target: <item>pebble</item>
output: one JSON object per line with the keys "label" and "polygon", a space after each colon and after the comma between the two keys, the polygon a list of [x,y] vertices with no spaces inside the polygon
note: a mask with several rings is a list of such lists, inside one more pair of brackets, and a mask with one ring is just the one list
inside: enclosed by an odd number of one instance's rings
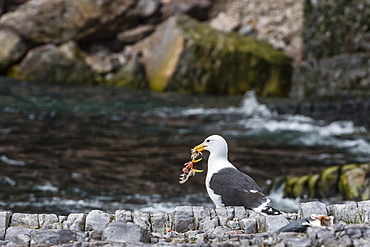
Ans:
{"label": "pebble", "polygon": [[[180,206],[175,208],[173,212],[167,214],[163,213],[149,214],[136,210],[132,212],[124,210],[117,210],[114,215],[97,210],[93,210],[87,214],[79,213],[73,213],[67,216],[60,216],[53,214],[31,214],[0,212],[0,245],[15,246],[44,246],[59,245],[75,247],[92,246],[147,246],[151,244],[180,246],[192,244],[196,245],[225,246],[233,245],[258,246],[364,246],[370,242],[370,201],[357,202],[325,206],[322,202],[312,202],[302,203],[298,214],[285,214],[274,216],[266,216],[238,207],[232,207],[211,209],[202,207]],[[309,227],[306,233],[297,233],[285,232],[277,235],[274,231],[292,221],[313,213],[325,213],[334,216],[335,224],[330,227]]]}

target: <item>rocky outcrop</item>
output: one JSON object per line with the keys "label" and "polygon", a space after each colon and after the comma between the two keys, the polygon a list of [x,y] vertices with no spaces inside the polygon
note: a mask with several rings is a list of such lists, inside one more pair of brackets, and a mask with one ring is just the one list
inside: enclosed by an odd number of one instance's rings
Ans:
{"label": "rocky outcrop", "polygon": [[28,48],[27,44],[23,41],[22,37],[15,32],[9,29],[5,28],[4,29],[0,29],[0,48],[1,46],[0,53],[0,73],[1,73],[5,72],[8,67],[13,64],[19,61],[26,53]]}
{"label": "rocky outcrop", "polygon": [[[0,20],[0,42],[3,30],[12,30],[12,35],[6,35],[6,46],[0,47],[0,72],[8,76],[23,80],[42,81],[47,83],[56,82],[62,84],[106,84],[115,86],[196,93],[241,94],[253,88],[261,96],[286,96],[290,90],[291,60],[265,43],[235,34],[241,25],[231,17],[227,10],[231,5],[221,9],[218,18],[212,20],[218,3],[208,0],[196,1],[170,0],[123,0],[107,2],[88,0],[79,1],[65,0],[50,1],[40,0],[27,1],[15,10],[6,9]],[[38,56],[40,50],[57,50],[72,41],[87,55],[76,57],[76,68],[71,70],[71,76],[66,76],[61,64],[70,69],[73,63],[61,55],[62,62],[51,63],[50,54],[46,56]],[[37,60],[48,71],[32,68],[28,69],[30,58]],[[77,82],[74,74],[77,70],[82,70],[82,78]],[[229,34],[211,29],[208,25],[225,31],[235,31]],[[266,11],[271,13],[275,6]],[[131,44],[136,49],[129,49]],[[250,4],[249,0],[242,1]],[[198,21],[205,21],[204,25]],[[140,41],[147,37],[146,41]],[[73,49],[67,52],[73,53]]]}
{"label": "rocky outcrop", "polygon": [[285,196],[296,198],[298,197],[303,198],[325,198],[340,197],[346,200],[370,200],[370,192],[369,188],[370,184],[369,176],[370,172],[370,163],[365,163],[363,164],[350,164],[342,166],[335,166],[324,169],[322,173],[302,176],[290,176],[285,179],[279,178],[279,183],[283,182],[285,184],[284,188]]}
{"label": "rocky outcrop", "polygon": [[36,47],[30,50],[20,64],[18,68],[13,68],[13,72],[12,76],[18,79],[41,82],[46,82],[75,85],[89,85],[93,83],[93,78],[89,68],[84,61],[84,54],[79,49],[78,45],[72,41],[58,46],[51,44]]}
{"label": "rocky outcrop", "polygon": [[369,27],[370,7],[369,2],[364,0],[348,1],[343,0],[339,1],[326,0],[324,1],[314,1],[306,0],[304,7],[305,24],[303,34],[304,45],[303,45],[304,61],[297,66],[293,76],[292,97],[302,98],[314,95],[323,97],[328,95],[339,94],[345,95],[349,91],[355,91],[370,92],[370,73],[368,69],[370,58],[370,31]]}
{"label": "rocky outcrop", "polygon": [[158,91],[180,91],[194,93],[240,94],[254,88],[259,95],[266,96],[272,95],[279,96],[286,96],[289,90],[291,69],[291,59],[273,48],[269,44],[249,38],[238,36],[234,34],[227,34],[217,31],[186,16],[173,16],[159,26],[154,34],[131,48],[142,53],[142,61],[145,66],[150,89]]}
{"label": "rocky outcrop", "polygon": [[[240,245],[264,245],[307,246],[332,245],[361,246],[370,240],[370,201],[364,201],[356,203],[327,205],[320,202],[301,203],[298,214],[289,214],[274,216],[264,216],[240,207],[232,207],[211,209],[200,207],[182,206],[175,208],[174,212],[168,214],[158,213],[152,215],[138,211],[117,210],[114,215],[97,210],[93,210],[87,214],[75,213],[68,216],[58,216],[54,214],[32,214],[0,212],[0,244],[10,246],[49,246],[56,245],[91,246],[118,246],[137,245],[142,246],[161,245],[178,246],[183,244],[196,246],[206,244],[221,246]],[[280,233],[276,230],[295,220],[308,217],[313,214],[321,214],[334,216],[334,225],[327,227],[308,227],[307,232],[303,233],[288,232]]]}
{"label": "rocky outcrop", "polygon": [[36,0],[27,2],[15,11],[3,15],[0,21],[2,26],[11,28],[24,37],[36,43],[48,43],[61,44],[71,40],[77,40],[86,39],[92,36],[108,37],[113,35],[116,31],[121,29],[120,25],[129,25],[123,23],[126,19],[125,14],[130,7],[134,5],[135,0],[97,1],[86,0],[82,1],[64,0],[49,1],[45,0]]}

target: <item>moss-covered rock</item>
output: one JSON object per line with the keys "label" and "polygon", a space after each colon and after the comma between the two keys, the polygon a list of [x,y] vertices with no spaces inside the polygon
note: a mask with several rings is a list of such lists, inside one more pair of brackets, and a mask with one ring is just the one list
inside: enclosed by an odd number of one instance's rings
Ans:
{"label": "moss-covered rock", "polygon": [[187,16],[175,16],[162,23],[152,35],[132,48],[142,52],[150,88],[157,91],[181,91],[191,93],[230,94],[240,94],[253,88],[261,96],[286,96],[290,90],[291,59],[264,42],[230,33],[228,34],[217,31]]}
{"label": "moss-covered rock", "polygon": [[89,68],[84,61],[84,54],[79,49],[76,43],[72,42],[68,42],[60,46],[50,44],[34,48],[29,51],[16,70],[10,70],[13,72],[7,75],[22,80],[35,81],[47,83],[54,83],[72,85],[87,85],[92,84],[93,80],[92,75]]}
{"label": "moss-covered rock", "polygon": [[145,75],[145,69],[142,64],[139,60],[137,56],[128,57],[128,61],[115,73],[111,75],[106,76],[105,84],[110,85],[129,88],[148,89],[148,82]]}
{"label": "moss-covered rock", "polygon": [[20,35],[19,35],[12,30],[11,29],[3,28],[4,29],[0,29],[0,73],[3,73],[7,68],[20,60],[26,53],[27,52],[28,46],[23,40]]}
{"label": "moss-covered rock", "polygon": [[[284,195],[287,197],[316,198],[320,198],[341,197],[346,200],[370,200],[370,163],[365,163],[363,164],[350,164],[342,166],[334,166],[324,169],[321,173],[301,176],[290,176],[285,178],[285,182]],[[278,179],[280,182],[281,178]]]}

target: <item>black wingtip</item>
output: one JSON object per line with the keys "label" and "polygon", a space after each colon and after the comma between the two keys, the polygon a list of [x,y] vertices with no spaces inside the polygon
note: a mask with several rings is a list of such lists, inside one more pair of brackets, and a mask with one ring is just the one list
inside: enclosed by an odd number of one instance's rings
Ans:
{"label": "black wingtip", "polygon": [[282,212],[273,208],[273,207],[268,206],[262,210],[261,213],[268,215],[281,215],[282,213]]}

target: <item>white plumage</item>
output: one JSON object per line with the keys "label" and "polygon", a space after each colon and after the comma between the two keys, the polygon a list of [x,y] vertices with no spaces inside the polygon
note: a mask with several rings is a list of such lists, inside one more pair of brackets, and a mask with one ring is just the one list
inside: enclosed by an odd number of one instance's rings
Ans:
{"label": "white plumage", "polygon": [[208,160],[208,169],[205,183],[208,194],[216,206],[216,207],[235,206],[243,206],[248,209],[251,209],[264,214],[276,215],[281,213],[281,212],[267,205],[270,201],[262,192],[260,188],[254,180],[249,176],[241,172],[232,164],[228,161],[228,145],[226,141],[222,136],[217,135],[213,135],[206,138],[203,143],[193,148],[198,152],[205,151],[209,151],[210,153]]}

